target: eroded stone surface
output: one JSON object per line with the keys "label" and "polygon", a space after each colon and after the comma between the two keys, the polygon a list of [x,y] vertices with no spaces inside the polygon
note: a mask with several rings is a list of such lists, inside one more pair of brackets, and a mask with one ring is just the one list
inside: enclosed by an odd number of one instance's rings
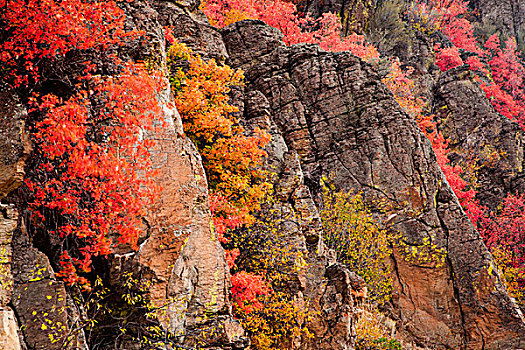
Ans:
{"label": "eroded stone surface", "polygon": [[525,136],[520,126],[496,112],[483,91],[473,80],[472,76],[467,67],[463,66],[443,73],[434,89],[434,104],[433,108],[439,121],[439,127],[448,142],[448,146],[451,151],[449,157],[454,163],[462,165],[469,161],[477,165],[477,180],[479,184],[478,198],[486,205],[494,209],[506,195],[517,191],[522,192],[525,187],[523,180],[523,172]]}
{"label": "eroded stone surface", "polygon": [[[354,313],[354,295],[359,293],[360,287],[351,283],[350,276],[360,279],[341,265],[335,264],[335,252],[328,250],[322,239],[322,226],[318,211],[309,188],[304,183],[305,178],[298,154],[295,150],[288,147],[279,128],[271,118],[271,106],[264,94],[256,90],[234,93],[233,102],[239,109],[242,122],[249,133],[257,127],[267,131],[271,136],[271,141],[266,147],[267,157],[263,168],[272,174],[275,202],[264,205],[260,215],[267,221],[277,225],[286,253],[287,265],[279,268],[286,270],[286,281],[279,281],[280,286],[293,295],[296,303],[307,306],[314,317],[308,328],[314,334],[312,339],[295,339],[290,341],[290,347],[294,349],[353,349],[353,336],[352,321]],[[277,244],[274,254],[279,255]]]}
{"label": "eroded stone surface", "polygon": [[18,213],[13,205],[6,205],[0,204],[0,349],[11,350],[20,350],[20,345],[18,332],[19,328],[14,312],[9,305],[12,299],[13,286],[12,265],[11,267],[12,255],[11,242],[13,233],[17,226],[18,220]]}
{"label": "eroded stone surface", "polygon": [[13,311],[8,307],[0,307],[0,349],[7,350],[21,350],[18,334],[18,327],[16,319]]}
{"label": "eroded stone surface", "polygon": [[23,180],[25,161],[30,150],[30,146],[27,133],[25,129],[25,121],[26,111],[15,94],[3,84],[0,84],[0,198],[4,197],[10,192],[18,187]]}
{"label": "eroded stone surface", "polygon": [[494,31],[498,30],[505,35],[511,35],[517,37],[524,34],[525,26],[525,2],[522,0],[470,0],[470,5],[476,9],[480,21],[480,25],[483,26],[486,31]]}
{"label": "eroded stone surface", "polygon": [[173,2],[158,0],[152,3],[159,14],[159,21],[164,26],[169,26],[174,36],[181,42],[188,45],[196,53],[207,59],[212,58],[222,63],[227,57],[227,52],[220,35],[216,29],[209,25],[207,18],[199,8],[201,1],[197,0],[185,1],[184,2],[178,1]]}
{"label": "eroded stone surface", "polygon": [[[389,219],[393,230],[402,233],[404,243],[422,252],[429,248],[425,241],[433,242],[432,253],[437,257],[429,262],[410,260],[399,247],[396,252],[394,265],[396,282],[393,301],[401,330],[419,345],[441,348],[495,349],[502,346],[512,348],[524,345],[525,326],[516,306],[507,295],[497,276],[488,273],[492,260],[480,237],[467,219],[437,164],[431,146],[412,119],[402,111],[372,68],[349,53],[327,53],[312,45],[284,47],[277,32],[257,21],[244,21],[225,28],[222,33],[233,67],[244,69],[247,80],[247,90],[259,90],[268,99],[272,118],[279,127],[288,147],[298,152],[305,178],[305,182],[313,193],[318,193],[321,176],[329,176],[340,189],[362,191],[369,203],[388,203],[388,212],[383,215],[383,221]],[[440,261],[439,251],[447,252]]]}
{"label": "eroded stone surface", "polygon": [[[166,329],[175,333],[186,346],[198,345],[204,348],[220,346],[226,349],[235,346],[241,349],[246,340],[238,322],[232,319],[229,296],[230,276],[224,255],[213,228],[209,209],[208,188],[206,177],[199,154],[192,142],[184,134],[181,120],[168,89],[158,96],[163,111],[157,127],[146,136],[156,142],[152,155],[153,167],[158,169],[157,183],[161,188],[160,196],[148,210],[148,214],[145,218],[145,233],[138,252],[120,251],[116,254],[111,267],[112,283],[118,287],[126,273],[132,272],[144,282],[151,282],[148,294],[153,303],[162,310],[159,314],[161,322]],[[146,57],[153,54],[160,69],[166,67],[166,52],[163,25],[171,25],[175,35],[180,35],[201,50],[217,50],[215,57],[219,57],[221,49],[225,54],[224,46],[217,45],[213,38],[220,38],[219,34],[206,23],[205,17],[194,14],[199,3],[191,1],[155,1],[150,5],[144,2],[134,3],[126,7],[129,27],[146,31],[149,44],[136,48],[137,52],[131,57]],[[202,334],[211,332],[211,326],[221,340],[202,338]]]}
{"label": "eroded stone surface", "polygon": [[69,296],[63,283],[57,280],[48,258],[45,254],[34,247],[32,241],[27,232],[24,220],[20,220],[14,235],[12,244],[13,254],[12,265],[14,286],[12,304],[20,325],[22,325],[20,335],[28,349],[53,349],[87,350],[84,333],[80,323],[79,311],[75,305],[67,303]]}
{"label": "eroded stone surface", "polygon": [[6,205],[0,204],[0,307],[10,304],[13,285],[12,266],[11,267],[12,257],[11,239],[18,223],[18,212],[13,205]]}

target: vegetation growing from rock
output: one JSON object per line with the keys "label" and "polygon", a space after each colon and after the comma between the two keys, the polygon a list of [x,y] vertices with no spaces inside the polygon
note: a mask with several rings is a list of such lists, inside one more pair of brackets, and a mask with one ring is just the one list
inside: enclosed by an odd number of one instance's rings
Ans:
{"label": "vegetation growing from rock", "polygon": [[388,258],[392,253],[393,238],[388,234],[386,229],[381,227],[363,201],[362,197],[358,194],[337,192],[326,184],[323,190],[323,206],[320,214],[322,219],[326,245],[335,250],[339,261],[361,276],[366,282],[370,295],[370,301],[382,304],[389,300],[392,286],[391,267],[388,262]]}
{"label": "vegetation growing from rock", "polygon": [[[466,63],[477,76],[477,80],[496,110],[514,121],[520,122],[523,108],[520,104],[522,83],[520,76],[524,66],[517,54],[516,41],[509,37],[503,46],[496,34],[492,35],[482,47],[474,35],[474,28],[469,19],[468,2],[459,0],[429,0],[416,2],[409,6],[407,16],[412,26],[429,34],[440,31],[449,37],[454,46],[448,47],[434,46],[437,53],[436,63],[443,72]],[[245,19],[260,19],[283,32],[285,42],[289,45],[300,42],[317,43],[325,50],[334,51],[347,50],[379,67],[382,61],[378,52],[373,46],[364,42],[363,38],[355,34],[345,38],[341,37],[341,24],[334,14],[325,14],[322,18],[314,19],[299,14],[293,4],[280,1],[270,1],[256,2],[229,0],[214,0],[204,3],[203,9],[214,25],[221,27]],[[471,219],[483,233],[487,243],[498,257],[510,247],[503,243],[496,248],[489,237],[498,237],[498,232],[488,230],[486,225],[481,227],[481,218],[495,220],[501,214],[491,213],[476,200],[476,184],[469,181],[476,176],[471,174],[466,178],[467,172],[458,165],[450,165],[447,142],[433,121],[433,117],[425,112],[425,101],[414,92],[414,83],[409,77],[412,72],[401,70],[398,62],[392,61],[389,66],[383,81],[390,89],[401,106],[417,120],[421,128],[430,139],[437,156],[438,161],[454,191]],[[511,267],[503,263],[501,267],[506,273],[508,283],[512,285],[511,290],[517,298],[523,293],[517,289],[525,287],[522,280],[522,265],[513,260]],[[469,168],[476,168],[473,164],[464,164]],[[510,271],[514,271],[514,276],[510,277]]]}
{"label": "vegetation growing from rock", "polygon": [[[162,114],[157,100],[165,88],[162,74],[140,63],[123,61],[112,55],[114,51],[125,50],[126,40],[139,38],[143,33],[124,30],[125,17],[120,3],[76,0],[52,1],[0,0],[1,47],[0,68],[6,80],[22,97],[30,110],[29,123],[35,148],[22,196],[31,213],[31,229],[36,235],[44,231],[53,246],[48,251],[58,269],[56,276],[73,288],[82,287],[85,297],[101,272],[94,270],[93,260],[110,255],[121,247],[137,251],[140,234],[146,230],[145,209],[155,201],[159,192],[150,156],[155,145],[146,137],[155,125],[154,116]],[[232,89],[242,89],[243,76],[241,71],[203,59],[168,35],[171,92],[183,121],[184,132],[194,143],[202,157],[211,195],[209,204],[218,238],[225,248],[231,275],[233,309],[257,349],[292,349],[295,340],[312,338],[310,324],[314,316],[308,306],[285,290],[288,277],[305,269],[302,252],[291,251],[278,231],[297,218],[258,215],[261,208],[272,204],[270,174],[263,170],[270,138],[266,130],[245,128],[230,100]],[[283,32],[285,44],[311,43],[331,52],[348,51],[374,66],[400,106],[415,119],[432,144],[439,164],[459,200],[491,249],[511,294],[523,304],[525,285],[525,264],[523,224],[524,196],[508,196],[496,211],[492,212],[480,205],[476,197],[476,186],[463,168],[450,162],[448,145],[433,117],[427,113],[425,101],[415,93],[415,83],[411,79],[412,71],[397,60],[381,57],[377,49],[356,33],[342,38],[340,18],[330,13],[316,19],[298,14],[294,3],[278,0],[210,0],[202,6],[214,26],[221,27],[245,19],[260,19]],[[494,34],[482,45],[477,41],[468,18],[467,3],[459,0],[429,0],[412,6],[409,14],[426,33],[441,31],[450,38],[451,45],[436,45],[437,65],[443,72],[467,64],[496,110],[523,127],[524,67],[513,38],[502,40]],[[344,192],[334,193],[325,188],[321,216],[326,244],[335,250],[339,260],[363,277],[369,288],[372,300],[382,305],[388,302],[392,288],[391,267],[387,262],[393,243],[386,230],[379,225],[361,197]],[[128,290],[111,301],[124,307],[107,306],[105,317],[115,320],[111,330],[132,333],[146,347],[163,346],[162,339],[175,338],[161,327],[146,296],[147,288],[130,275],[125,283]],[[397,349],[401,347],[377,321],[381,317],[375,308],[358,320],[357,348],[362,349]],[[106,292],[94,291],[96,302],[84,302],[88,312],[99,313]],[[92,330],[98,316],[80,319],[78,329]],[[74,76],[62,75],[63,64],[72,60]],[[124,325],[128,320],[147,323],[147,330]],[[91,63],[103,56],[107,63]],[[487,267],[490,276],[492,265]]]}
{"label": "vegetation growing from rock", "polygon": [[182,117],[185,132],[194,142],[203,158],[210,188],[215,196],[213,200],[226,202],[214,208],[217,227],[225,225],[233,228],[235,224],[227,224],[218,220],[231,220],[231,216],[238,217],[241,223],[250,223],[253,219],[251,215],[258,210],[265,197],[271,189],[271,185],[266,181],[267,175],[260,166],[266,154],[263,149],[269,141],[269,134],[257,128],[249,136],[234,114],[238,109],[228,103],[230,88],[242,85],[242,72],[233,70],[227,66],[218,66],[214,60],[206,62],[182,44],[173,42],[168,54],[168,59],[171,65],[182,65],[172,68],[171,84],[177,108]]}
{"label": "vegetation growing from rock", "polygon": [[96,66],[89,61],[89,54],[80,62],[74,84],[68,94],[58,97],[41,88],[55,77],[54,66],[72,52],[91,52],[102,54],[112,45],[122,45],[127,38],[140,33],[124,31],[124,13],[115,2],[93,3],[72,0],[61,2],[12,1],[1,4],[7,11],[2,12],[2,32],[7,38],[2,44],[2,65],[13,87],[29,98],[26,102],[31,106],[32,139],[35,145],[32,168],[26,180],[27,199],[35,227],[48,231],[57,241],[61,249],[58,276],[70,285],[79,284],[89,288],[89,281],[78,274],[90,273],[92,257],[109,255],[117,245],[127,245],[136,250],[145,207],[155,199],[157,189],[152,180],[155,172],[151,170],[149,151],[153,144],[143,136],[153,125],[153,117],[159,109],[155,94],[161,86],[157,77],[139,64],[121,61],[113,57],[118,73],[113,77],[95,76]]}
{"label": "vegetation growing from rock", "polygon": [[[211,192],[210,207],[219,239],[226,249],[226,257],[232,273],[231,280],[232,301],[234,314],[240,319],[254,346],[259,350],[281,349],[290,339],[310,336],[307,325],[311,317],[306,305],[298,305],[289,294],[272,290],[271,286],[279,280],[278,276],[270,272],[273,264],[268,260],[278,256],[282,259],[288,259],[285,246],[281,245],[282,251],[276,250],[276,246],[269,246],[270,242],[275,242],[276,231],[262,222],[256,221],[255,217],[262,204],[270,200],[271,190],[268,173],[262,169],[262,163],[266,154],[263,149],[269,143],[269,134],[257,128],[249,135],[235,116],[238,109],[228,103],[230,88],[242,84],[242,72],[233,70],[226,65],[218,66],[213,59],[206,62],[182,44],[172,40],[168,58],[172,69],[171,82],[176,104],[183,121],[186,134],[194,141],[202,156]],[[246,235],[256,230],[258,247],[251,247],[263,253],[255,259],[249,259],[237,266],[237,259],[242,251],[257,254],[248,247],[254,243],[246,239]]]}
{"label": "vegetation growing from rock", "polygon": [[[497,33],[493,34],[483,43],[474,36],[474,26],[469,20],[470,13],[467,1],[453,0],[433,0],[418,2],[418,15],[428,27],[441,31],[451,39],[453,46],[445,48],[436,45],[437,57],[436,63],[443,72],[466,63],[485,93],[495,110],[511,120],[519,123],[524,128],[523,115],[525,108],[523,104],[523,86],[522,73],[525,68],[525,63],[518,53],[516,41],[513,37],[508,37],[503,43]],[[488,247],[494,255],[511,294],[522,302],[525,281],[523,275],[525,264],[518,258],[519,244],[523,230],[517,219],[524,199],[517,195],[509,194],[500,207],[494,211],[482,206],[475,200],[476,194],[475,184],[469,184],[459,177],[459,182],[453,181],[451,184],[467,212],[472,222],[476,224]],[[465,198],[458,194],[459,188],[470,188]],[[443,168],[449,161],[445,157],[446,163],[439,163]],[[440,145],[438,149],[444,149],[447,145]],[[433,141],[439,162],[440,157]],[[507,233],[501,231],[504,226]]]}

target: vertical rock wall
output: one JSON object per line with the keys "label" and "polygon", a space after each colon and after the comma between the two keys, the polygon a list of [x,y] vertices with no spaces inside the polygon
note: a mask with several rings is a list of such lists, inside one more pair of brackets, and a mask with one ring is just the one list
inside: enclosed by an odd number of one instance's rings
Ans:
{"label": "vertical rock wall", "polygon": [[468,161],[476,164],[477,181],[479,186],[478,199],[484,204],[494,210],[508,193],[522,193],[525,188],[523,177],[525,135],[520,126],[494,110],[482,89],[474,82],[473,77],[465,65],[443,73],[434,88],[433,109],[439,121],[440,129],[447,140],[450,152],[449,156],[456,164]]}
{"label": "vertical rock wall", "polygon": [[[148,294],[154,304],[162,310],[160,318],[164,327],[175,334],[184,346],[206,348],[219,346],[226,349],[233,347],[243,348],[245,340],[243,330],[231,316],[231,308],[229,296],[230,276],[223,250],[218,241],[212,223],[208,201],[208,186],[200,156],[192,142],[184,135],[181,119],[175,107],[168,86],[158,98],[164,113],[159,118],[159,125],[146,136],[157,142],[153,154],[153,165],[159,172],[157,182],[162,188],[160,197],[149,210],[145,222],[146,230],[144,240],[138,252],[123,251],[116,254],[111,267],[112,282],[118,286],[124,273],[131,272],[140,277],[142,282],[151,282]],[[166,50],[163,26],[171,24],[180,7],[175,3],[160,1],[151,3],[136,2],[126,6],[129,28],[143,30],[148,41],[136,46],[133,42],[124,54],[135,60],[153,59],[161,69],[166,69]],[[198,42],[204,45],[211,41],[207,35]],[[190,37],[196,40],[202,32],[197,31]]]}
{"label": "vertical rock wall", "polygon": [[[311,45],[285,47],[277,33],[258,21],[244,21],[225,28],[222,32],[232,66],[244,69],[248,81],[247,91],[261,91],[270,103],[270,113],[280,129],[288,147],[297,151],[305,176],[305,182],[315,194],[319,192],[319,182],[322,176],[329,176],[340,189],[362,191],[370,203],[389,203],[389,211],[382,214],[384,221],[390,223],[393,231],[401,232],[403,246],[396,249],[394,264],[396,279],[393,302],[401,329],[419,345],[440,348],[497,349],[523,346],[525,327],[520,313],[505,291],[496,275],[491,273],[492,260],[479,235],[471,225],[439,169],[429,142],[421,133],[414,121],[402,111],[372,68],[349,53],[326,53]],[[427,251],[435,257],[429,261],[411,260],[403,247],[419,252]]]}
{"label": "vertical rock wall", "polygon": [[498,30],[504,34],[522,38],[525,33],[525,2],[522,0],[471,0],[469,3],[470,7],[475,8],[479,19],[480,25],[491,31]]}

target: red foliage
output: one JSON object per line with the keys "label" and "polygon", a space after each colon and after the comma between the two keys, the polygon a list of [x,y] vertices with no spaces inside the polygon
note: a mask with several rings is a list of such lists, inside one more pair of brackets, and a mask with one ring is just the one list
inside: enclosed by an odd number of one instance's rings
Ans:
{"label": "red foliage", "polygon": [[69,282],[79,281],[71,267],[72,262],[80,272],[90,272],[91,256],[110,254],[115,244],[126,244],[136,249],[138,236],[141,230],[141,217],[144,213],[144,206],[152,203],[157,193],[157,188],[153,182],[149,152],[154,143],[143,139],[144,132],[152,127],[152,118],[160,113],[154,93],[159,85],[156,79],[139,66],[128,64],[118,78],[92,79],[93,85],[89,91],[82,91],[64,102],[52,95],[44,96],[41,100],[33,102],[39,110],[45,114],[44,119],[36,124],[32,135],[37,163],[26,183],[32,194],[30,208],[41,223],[50,212],[60,215],[61,219],[51,233],[63,238],[73,239],[76,243],[79,257],[71,259],[66,251],[62,255],[63,269],[59,275]]}
{"label": "red foliage", "polygon": [[[89,73],[95,67],[88,61],[79,62],[83,74],[67,78],[78,83],[67,100],[51,95],[40,96],[29,93],[30,114],[32,119],[33,165],[26,181],[29,206],[33,216],[33,222],[61,239],[63,250],[60,254],[58,275],[68,284],[77,283],[87,287],[88,281],[77,274],[91,271],[92,257],[110,254],[116,245],[124,244],[136,249],[145,206],[152,202],[158,192],[157,186],[153,183],[149,150],[153,144],[144,138],[144,133],[152,128],[153,117],[161,113],[155,95],[159,90],[159,79],[137,64],[121,62],[115,59],[115,66],[120,68],[116,77],[92,77]],[[14,87],[22,89],[27,92],[34,91],[36,84],[42,77],[42,64],[52,65],[72,51],[83,52],[96,49],[99,54],[111,46],[121,45],[124,39],[137,33],[124,31],[124,13],[117,5],[116,1],[50,0],[0,0],[0,32],[5,40],[1,43],[0,66]]]}
{"label": "red foliage", "polygon": [[504,257],[496,256],[501,260],[503,260],[506,266],[503,266],[504,273],[510,270],[512,274],[508,279],[507,285],[520,302],[524,302],[525,278],[525,195],[508,195],[503,202],[500,209],[494,212],[486,212],[478,223],[478,230],[482,235],[486,244],[491,251],[499,253],[503,251]]}
{"label": "red foliage", "polygon": [[243,215],[237,207],[232,204],[221,194],[212,194],[209,201],[210,205],[210,209],[213,219],[215,228],[219,241],[226,244],[228,241],[224,236],[227,230],[241,227],[245,222]]}
{"label": "red foliage", "polygon": [[202,8],[214,26],[221,27],[243,19],[258,19],[279,30],[284,34],[283,40],[288,45],[303,43],[311,43],[318,44],[324,49],[330,51],[349,51],[364,59],[378,58],[379,54],[374,47],[365,43],[363,37],[353,34],[346,38],[340,37],[342,26],[338,17],[332,13],[327,13],[317,20],[307,16],[299,16],[296,7],[293,3],[281,0],[266,0],[262,1],[254,0],[208,0]]}
{"label": "red foliage", "polygon": [[488,48],[484,55],[487,57],[494,82],[514,98],[518,100],[524,97],[525,93],[523,90],[523,76],[525,73],[525,68],[523,65],[523,61],[518,57],[516,40],[512,37],[509,37],[505,42],[505,46],[503,47],[496,33],[489,38],[485,44],[485,48]]}
{"label": "red foliage", "polygon": [[478,202],[475,198],[477,193],[474,189],[470,188],[470,184],[462,178],[463,170],[459,165],[452,166],[448,157],[448,144],[444,137],[437,129],[432,120],[433,116],[427,116],[419,115],[417,120],[420,128],[431,142],[434,151],[436,155],[437,161],[451,187],[474,224],[478,219],[483,214]]}
{"label": "red foliage", "polygon": [[[451,39],[456,47],[469,51],[471,55],[466,62],[472,71],[477,74],[476,79],[495,109],[503,115],[525,127],[525,89],[523,77],[525,71],[525,64],[518,54],[516,40],[510,36],[503,46],[497,34],[492,35],[482,48],[477,44],[473,36],[472,26],[466,18],[468,14],[466,2],[455,0],[433,0],[434,3],[441,3],[442,29]],[[455,171],[445,164],[440,164],[450,183],[471,220],[482,235],[487,246],[494,255],[495,260],[499,265],[509,291],[523,303],[525,298],[525,195],[510,195],[506,197],[500,208],[492,212],[482,206],[474,199],[476,193],[472,190],[466,191],[465,181],[460,178],[461,171]],[[440,163],[443,156],[439,153],[442,148],[446,154],[446,144],[438,141],[438,147],[434,146]],[[443,71],[454,64],[443,63],[442,52],[438,52],[438,64]],[[448,56],[456,56],[455,52]]]}
{"label": "red foliage", "polygon": [[450,69],[454,68],[463,64],[463,62],[460,56],[458,49],[455,47],[440,49],[437,45],[435,48],[437,55],[436,59],[436,63],[441,71],[446,71]]}
{"label": "red foliage", "polygon": [[503,245],[511,248],[513,255],[515,266],[519,266],[524,267],[525,261],[525,195],[518,196],[516,195],[508,195],[503,202],[501,209],[495,216],[493,212],[480,226],[480,232],[483,236],[488,247],[492,248],[499,245]]}
{"label": "red foliage", "polygon": [[[231,279],[232,285],[231,291],[232,295],[234,308],[241,310],[245,313],[249,313],[263,306],[258,299],[259,296],[270,294],[270,290],[261,276],[244,271],[240,271],[232,275]],[[212,214],[215,227],[220,242],[225,244],[231,241],[224,236],[227,230],[239,228],[246,223],[243,217],[239,212],[239,209],[227,201],[223,195],[215,194],[210,197],[210,209]],[[241,254],[238,248],[232,249],[225,249],[225,259],[230,269],[236,268],[235,260]]]}
{"label": "red foliage", "polygon": [[516,41],[513,37],[509,37],[503,46],[497,34],[492,35],[482,48],[477,42],[473,34],[473,26],[469,21],[468,2],[459,0],[430,0],[425,2],[439,13],[439,24],[435,26],[444,32],[452,41],[456,47],[447,49],[437,50],[437,64],[443,72],[462,63],[457,50],[462,49],[470,53],[467,63],[472,71],[477,73],[480,77],[478,81],[496,110],[510,119],[519,122],[524,129],[525,125],[525,105],[524,101],[525,93],[523,79],[525,72],[525,64],[518,55]]}
{"label": "red foliage", "polygon": [[118,44],[126,35],[135,35],[136,33],[127,33],[123,32],[125,15],[117,5],[117,1],[97,1],[75,0],[60,1],[50,0],[0,0],[0,6],[2,10],[0,14],[1,32],[8,34],[6,40],[0,44],[0,63],[10,76],[15,79],[15,86],[38,81],[39,75],[37,62],[42,59],[51,59],[62,57],[72,50],[105,49],[111,45]]}
{"label": "red foliage", "polygon": [[469,65],[470,70],[475,71],[482,72],[486,75],[490,74],[489,73],[485,66],[478,56],[470,56],[466,59],[465,63]]}
{"label": "red foliage", "polygon": [[523,121],[521,116],[523,113],[523,108],[511,95],[506,92],[499,86],[495,84],[491,84],[486,82],[480,82],[480,86],[496,111],[510,119],[510,120],[519,122],[523,129],[524,126]]}
{"label": "red foliage", "polygon": [[474,53],[481,53],[474,35],[474,27],[467,18],[469,14],[468,5],[468,1],[456,0],[422,0],[419,5],[419,10],[423,12],[432,12],[437,13],[437,18],[432,19],[434,27],[447,35],[455,46]]}
{"label": "red foliage", "polygon": [[258,296],[268,295],[271,291],[261,276],[242,271],[231,276],[232,287],[231,292],[232,290],[233,304],[234,308],[239,308],[246,314],[263,307],[262,303],[258,300]]}

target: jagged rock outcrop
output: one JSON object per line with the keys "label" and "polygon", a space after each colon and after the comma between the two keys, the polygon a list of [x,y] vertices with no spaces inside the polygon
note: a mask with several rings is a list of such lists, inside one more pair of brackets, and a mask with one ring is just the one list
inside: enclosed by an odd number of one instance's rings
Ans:
{"label": "jagged rock outcrop", "polygon": [[[265,168],[273,174],[276,201],[271,205],[264,208],[261,215],[272,221],[272,213],[279,213],[279,217],[294,221],[294,225],[284,225],[282,234],[288,250],[294,256],[286,258],[292,261],[292,265],[301,265],[300,261],[306,260],[306,266],[298,271],[292,269],[288,272],[287,291],[295,295],[298,304],[309,302],[313,313],[319,313],[310,326],[315,338],[306,342],[293,339],[293,349],[352,349],[353,339],[352,320],[354,304],[353,294],[363,293],[363,286],[350,284],[361,278],[340,265],[335,265],[335,255],[326,248],[322,240],[322,228],[317,208],[309,189],[304,182],[304,174],[296,151],[287,147],[280,130],[270,116],[270,105],[265,96],[256,90],[247,92],[240,88],[232,93],[232,103],[239,108],[238,116],[248,132],[256,127],[266,130],[272,137],[270,144],[266,148],[268,155]],[[172,25],[174,37],[185,43],[195,52],[207,59],[212,58],[222,61],[229,58],[221,36],[214,28],[210,27],[198,9],[196,2],[165,6],[162,2],[155,2],[156,9],[162,14],[161,19],[167,25]],[[190,28],[198,28],[201,32],[194,37]],[[203,46],[201,38],[206,35],[207,44]],[[345,276],[342,280],[336,277]]]}
{"label": "jagged rock outcrop", "polygon": [[[506,293],[497,276],[490,272],[493,262],[479,235],[470,224],[437,164],[431,146],[412,119],[402,111],[372,68],[349,53],[327,53],[312,45],[284,46],[279,32],[257,21],[242,21],[222,30],[231,65],[244,70],[247,81],[246,91],[260,91],[270,102],[270,115],[281,131],[287,146],[298,153],[305,176],[305,182],[314,194],[319,192],[319,182],[322,176],[331,177],[337,188],[361,190],[369,203],[386,202],[390,208],[385,212],[378,211],[384,222],[389,222],[392,230],[402,233],[402,246],[395,248],[394,267],[396,277],[393,301],[398,322],[404,334],[418,345],[433,348],[456,348],[479,349],[517,348],[525,345],[525,324],[516,306]],[[428,262],[406,256],[403,245],[417,252],[427,251],[435,257]]]}
{"label": "jagged rock outcrop", "polygon": [[[327,177],[341,190],[361,190],[378,217],[402,238],[392,258],[395,285],[390,316],[394,318],[406,343],[428,348],[513,349],[525,347],[524,319],[495,274],[491,257],[462,210],[436,163],[431,146],[408,115],[403,112],[372,67],[348,53],[327,53],[312,45],[284,46],[279,32],[255,20],[237,23],[219,32],[210,26],[199,9],[199,1],[151,1],[122,4],[128,15],[126,27],[145,31],[148,40],[134,39],[118,52],[122,58],[148,61],[163,68],[167,64],[163,26],[170,25],[175,36],[205,58],[214,58],[244,70],[248,83],[231,98],[239,108],[239,118],[248,131],[257,125],[272,134],[266,167],[277,175],[273,178],[276,200],[267,210],[293,215],[296,220],[283,234],[295,255],[294,262],[304,259],[307,265],[290,274],[286,286],[299,303],[309,301],[318,314],[310,326],[315,338],[307,341],[292,340],[296,349],[353,349],[354,298],[366,294],[362,279],[338,263],[322,241],[322,229],[315,200],[320,192],[320,178]],[[153,157],[162,194],[144,219],[144,230],[139,251],[117,250],[108,263],[111,288],[122,293],[128,272],[142,283],[151,283],[145,295],[164,312],[159,313],[162,327],[174,333],[182,346],[212,349],[243,349],[248,345],[239,323],[232,318],[229,296],[230,277],[224,254],[211,225],[206,178],[197,149],[183,133],[181,121],[167,90],[158,96],[163,109],[161,117],[167,124],[146,135],[157,142]],[[88,349],[83,332],[77,329],[80,313],[63,283],[55,278],[52,266],[53,252],[39,250],[45,242],[36,243],[26,213],[15,205],[16,196],[11,196],[0,207],[0,349],[59,349],[65,346],[52,340],[72,334],[66,349]],[[483,201],[494,204],[505,193],[522,188],[523,135],[517,126],[495,113],[481,91],[460,68],[442,75],[434,90],[434,110],[439,111],[443,129],[459,161],[469,153],[482,160]],[[23,181],[25,160],[30,150],[24,123],[25,112],[11,91],[0,90],[0,199],[12,194]],[[305,8],[316,16],[334,10],[342,15],[346,30],[363,30],[371,1],[308,1]],[[421,91],[427,96],[435,70],[428,64],[433,53],[428,38],[422,36],[399,55],[414,58],[410,63],[421,77]],[[137,349],[138,345],[124,335],[118,346],[123,349]],[[513,30],[521,26],[519,16],[513,18]]]}
{"label": "jagged rock outcrop", "polygon": [[[0,200],[20,185],[23,179],[25,161],[29,147],[24,125],[25,110],[20,104],[14,92],[2,86],[0,94]],[[8,350],[20,350],[19,327],[15,314],[12,308],[13,288],[13,274],[11,265],[13,254],[11,243],[13,234],[18,224],[19,214],[14,204],[0,204],[0,348]]]}
{"label": "jagged rock outcrop", "polygon": [[[130,272],[139,277],[141,282],[151,283],[148,294],[155,306],[161,308],[160,319],[164,327],[178,337],[178,342],[188,346],[232,348],[240,349],[246,346],[243,329],[231,316],[231,308],[229,296],[230,276],[222,248],[213,229],[208,200],[208,185],[199,153],[193,144],[184,134],[181,119],[170,96],[170,92],[167,88],[158,98],[163,111],[164,125],[160,124],[147,136],[157,143],[152,153],[153,166],[159,171],[156,181],[162,188],[160,197],[148,211],[145,236],[138,252],[125,251],[117,253],[111,264],[112,283],[118,288],[124,274]],[[160,68],[166,68],[166,52],[163,26],[172,25],[175,32],[179,29],[190,30],[185,37],[203,50],[215,50],[213,38],[220,36],[216,31],[196,29],[192,30],[190,12],[184,10],[188,3],[181,4],[158,0],[150,5],[143,2],[127,5],[128,27],[145,31],[149,43],[140,47],[130,47],[131,57],[138,60],[153,57]]]}
{"label": "jagged rock outcrop", "polygon": [[0,348],[7,350],[21,350],[18,332],[19,328],[17,320],[13,310],[10,305],[12,298],[13,286],[11,266],[12,253],[11,244],[12,235],[17,225],[18,217],[18,213],[13,205],[6,205],[0,204]]}
{"label": "jagged rock outcrop", "polygon": [[[192,142],[183,135],[182,125],[178,113],[173,109],[168,121],[170,126],[152,137],[157,143],[153,158],[154,166],[160,170],[158,182],[163,188],[160,198],[154,205],[146,219],[148,223],[148,237],[142,245],[135,259],[144,279],[153,282],[150,289],[150,295],[158,306],[168,307],[164,326],[177,335],[183,334],[187,337],[186,345],[197,346],[208,346],[220,344],[226,348],[236,343],[241,347],[243,340],[243,332],[237,322],[231,319],[231,307],[229,298],[230,278],[229,270],[224,257],[224,252],[213,229],[208,203],[208,187],[200,156]],[[202,338],[206,343],[194,343],[198,332],[206,332],[211,333],[224,332],[213,339]]]}
{"label": "jagged rock outcrop", "polygon": [[219,34],[216,29],[209,25],[207,18],[199,8],[201,1],[198,0],[180,1],[169,2],[156,0],[152,4],[159,14],[159,21],[164,26],[169,26],[173,34],[180,42],[188,45],[196,53],[207,59],[212,58],[219,62],[223,62],[227,56],[226,49]]}
{"label": "jagged rock outcrop", "polygon": [[525,136],[521,127],[504,116],[496,112],[483,91],[473,79],[472,74],[466,65],[443,73],[434,88],[433,109],[439,122],[439,127],[448,142],[448,146],[451,151],[449,158],[456,163],[463,164],[467,161],[476,164],[479,189],[478,197],[482,203],[494,209],[506,195],[517,191],[522,192],[525,187],[523,169]]}
{"label": "jagged rock outcrop", "polygon": [[34,247],[26,229],[25,218],[20,219],[14,235],[12,245],[13,253],[12,266],[14,287],[12,304],[16,313],[21,329],[20,335],[27,349],[42,349],[57,350],[61,349],[88,350],[79,316],[79,310],[66,290],[64,284],[55,277],[53,269],[48,258],[45,254]]}
{"label": "jagged rock outcrop", "polygon": [[309,188],[304,183],[305,178],[297,152],[287,146],[279,127],[274,122],[270,112],[271,106],[265,96],[259,90],[234,95],[233,101],[239,108],[242,122],[250,129],[258,127],[269,132],[271,139],[270,143],[266,148],[268,155],[265,169],[273,173],[275,203],[263,207],[261,216],[270,222],[273,218],[271,213],[277,213],[287,221],[293,220],[293,225],[281,224],[280,231],[287,247],[292,265],[305,265],[299,270],[289,269],[286,291],[294,295],[298,303],[306,303],[314,316],[309,328],[313,334],[313,339],[294,342],[293,349],[335,349],[348,350],[353,349],[353,339],[354,333],[352,328],[355,302],[353,295],[363,292],[363,286],[352,282],[359,280],[364,281],[345,267],[335,262],[335,253],[328,250],[323,241],[322,226],[318,211]]}
{"label": "jagged rock outcrop", "polygon": [[497,30],[506,35],[510,35],[523,38],[525,31],[525,2],[522,0],[471,0],[469,3],[470,7],[475,8],[477,16],[479,20],[481,28],[485,35],[489,35],[493,32]]}

